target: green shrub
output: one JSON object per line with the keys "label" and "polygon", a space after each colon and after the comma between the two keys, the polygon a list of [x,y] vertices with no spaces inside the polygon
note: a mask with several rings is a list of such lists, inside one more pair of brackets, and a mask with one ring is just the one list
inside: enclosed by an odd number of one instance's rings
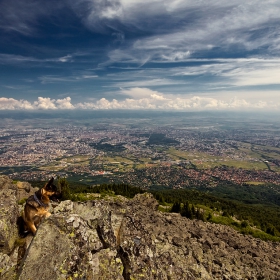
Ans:
{"label": "green shrub", "polygon": [[58,181],[58,186],[60,193],[61,191],[62,196],[62,200],[71,200],[72,198],[71,192],[70,191],[69,184],[65,178],[59,178]]}
{"label": "green shrub", "polygon": [[235,227],[240,228],[240,224],[238,222],[234,221],[230,224]]}
{"label": "green shrub", "polygon": [[248,222],[246,221],[242,221],[240,225],[241,225],[241,228],[245,228],[249,226]]}

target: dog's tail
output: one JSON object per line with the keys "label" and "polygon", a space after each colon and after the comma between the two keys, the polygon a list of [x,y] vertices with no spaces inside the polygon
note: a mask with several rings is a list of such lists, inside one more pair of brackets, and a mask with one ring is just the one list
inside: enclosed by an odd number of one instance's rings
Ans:
{"label": "dog's tail", "polygon": [[18,216],[17,222],[18,232],[19,236],[23,238],[27,236],[29,233],[29,232],[26,227],[25,224],[24,220],[22,216],[20,216],[19,218]]}

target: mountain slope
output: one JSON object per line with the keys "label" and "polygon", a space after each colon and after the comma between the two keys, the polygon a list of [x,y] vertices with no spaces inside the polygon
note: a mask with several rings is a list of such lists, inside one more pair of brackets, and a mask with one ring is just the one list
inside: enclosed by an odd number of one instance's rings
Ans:
{"label": "mountain slope", "polygon": [[[19,280],[34,279],[121,279],[127,280],[140,279],[192,279],[279,279],[280,271],[280,244],[264,241],[240,234],[229,227],[195,220],[190,220],[174,213],[164,213],[157,211],[158,203],[150,193],[138,194],[132,199],[127,199],[121,196],[112,197],[84,202],[64,201],[58,204],[53,204],[53,215],[41,224],[34,238],[29,235],[23,244],[15,244],[15,250],[0,253],[0,259],[5,259],[5,266],[1,262],[0,269],[1,279],[12,279],[16,276]],[[21,252],[23,256],[18,270],[16,262],[12,266],[15,252]]]}

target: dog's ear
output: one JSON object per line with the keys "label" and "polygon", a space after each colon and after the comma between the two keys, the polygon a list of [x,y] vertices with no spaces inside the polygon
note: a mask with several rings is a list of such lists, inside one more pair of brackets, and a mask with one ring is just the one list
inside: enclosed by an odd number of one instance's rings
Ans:
{"label": "dog's ear", "polygon": [[50,189],[53,183],[54,179],[53,176],[45,186],[46,189]]}

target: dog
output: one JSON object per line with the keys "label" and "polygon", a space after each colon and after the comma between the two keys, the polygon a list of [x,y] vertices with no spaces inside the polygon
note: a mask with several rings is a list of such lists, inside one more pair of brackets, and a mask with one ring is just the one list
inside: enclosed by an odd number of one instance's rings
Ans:
{"label": "dog", "polygon": [[58,192],[57,187],[53,184],[54,178],[52,177],[46,185],[42,188],[34,193],[34,195],[30,196],[27,200],[24,208],[22,217],[24,222],[25,229],[25,233],[28,232],[32,232],[33,235],[35,235],[38,226],[43,219],[48,217],[52,214],[48,211],[49,207],[50,199],[53,197],[59,197],[60,193]]}

